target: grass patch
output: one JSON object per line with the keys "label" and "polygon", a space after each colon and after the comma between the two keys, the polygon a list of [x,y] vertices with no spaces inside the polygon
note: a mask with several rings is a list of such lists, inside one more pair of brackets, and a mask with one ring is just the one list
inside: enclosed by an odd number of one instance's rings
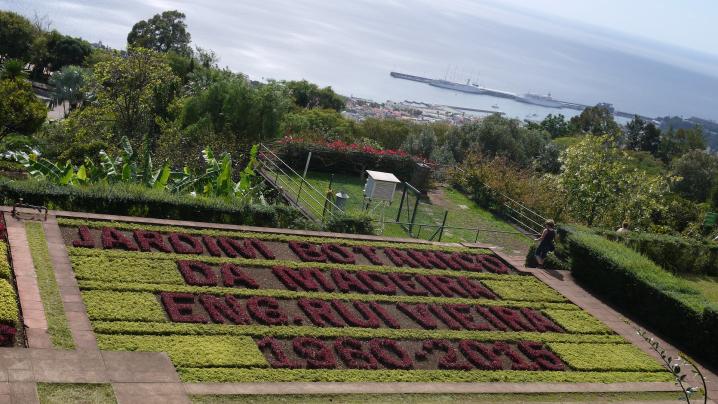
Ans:
{"label": "grass patch", "polygon": [[718,276],[697,275],[691,274],[677,274],[677,276],[685,280],[695,288],[699,290],[707,299],[713,302],[718,302]]}
{"label": "grass patch", "polygon": [[217,395],[191,396],[192,402],[196,404],[212,404],[255,403],[259,404],[268,403],[329,403],[362,404],[368,402],[380,404],[407,403],[485,403],[508,402],[612,402],[635,401],[676,401],[678,392],[609,392],[607,393],[533,393],[465,394],[332,394],[310,395]]}
{"label": "grass patch", "polygon": [[48,327],[48,331],[52,343],[54,347],[64,349],[74,349],[74,344],[71,332],[68,325],[53,268],[42,224],[37,222],[27,222],[25,226],[29,245],[35,269]]}
{"label": "grass patch", "polygon": [[62,403],[85,404],[115,404],[116,400],[111,385],[107,384],[66,384],[44,383],[38,383],[37,387],[40,404],[58,404]]}

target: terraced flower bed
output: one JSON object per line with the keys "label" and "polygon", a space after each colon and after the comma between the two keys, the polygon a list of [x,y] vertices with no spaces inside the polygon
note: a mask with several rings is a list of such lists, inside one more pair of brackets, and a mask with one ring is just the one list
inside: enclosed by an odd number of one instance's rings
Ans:
{"label": "terraced flower bed", "polygon": [[422,381],[443,382],[488,381],[622,382],[671,380],[658,363],[534,277],[520,273],[489,250],[462,247],[299,236],[287,234],[230,231],[115,222],[58,219],[100,348],[104,350],[166,351],[185,381],[220,382],[269,381]]}

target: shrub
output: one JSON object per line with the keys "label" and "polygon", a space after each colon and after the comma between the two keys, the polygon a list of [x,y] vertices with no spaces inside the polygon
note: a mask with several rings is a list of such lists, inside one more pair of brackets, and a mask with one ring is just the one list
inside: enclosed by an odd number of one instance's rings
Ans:
{"label": "shrub", "polygon": [[366,215],[338,215],[333,217],[332,217],[325,223],[324,228],[328,231],[341,233],[362,234],[374,234],[374,226],[370,217]]}
{"label": "shrub", "polygon": [[583,228],[566,230],[574,277],[587,288],[598,293],[659,332],[696,357],[714,365],[718,364],[718,349],[715,341],[718,337],[717,318],[715,304],[711,305],[701,294],[688,283],[674,276],[661,268],[652,261],[627,247],[590,232]]}
{"label": "shrub", "polygon": [[272,227],[295,228],[303,228],[310,226],[299,211],[291,207],[280,205],[253,205],[235,206],[230,199],[210,198],[174,195],[161,190],[153,190],[140,186],[128,184],[119,184],[111,186],[102,184],[82,187],[69,187],[55,185],[40,181],[12,181],[0,178],[0,204],[10,205],[22,198],[27,203],[46,206],[51,209],[67,210],[85,212],[175,219],[182,220],[188,218],[199,221]]}

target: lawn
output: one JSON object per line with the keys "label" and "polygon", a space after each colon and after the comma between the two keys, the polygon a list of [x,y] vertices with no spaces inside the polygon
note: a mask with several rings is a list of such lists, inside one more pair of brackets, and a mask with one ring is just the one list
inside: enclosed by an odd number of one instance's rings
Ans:
{"label": "lawn", "polygon": [[107,384],[68,384],[38,383],[37,386],[39,400],[41,404],[66,404],[70,403],[77,404],[115,404],[116,402],[111,385]]}
{"label": "lawn", "polygon": [[[440,241],[457,242],[481,242],[504,248],[510,255],[523,255],[531,243],[530,239],[517,231],[514,227],[480,207],[464,195],[451,188],[440,187],[420,199],[416,214],[415,225],[412,230],[412,235],[417,238],[430,239],[442,222],[444,213],[448,210],[447,226],[462,227],[468,229],[446,228]],[[345,210],[350,213],[357,213],[367,211],[378,220],[382,217],[382,207],[374,204],[365,209],[363,194],[363,183],[359,176],[335,174],[331,186],[333,193],[344,192],[349,195]],[[395,223],[400,206],[403,188],[400,184],[391,204],[384,209],[384,235],[398,237],[408,237],[407,231]],[[311,194],[319,198],[318,194],[324,194],[329,187],[330,181],[330,173],[309,172],[306,181],[319,192]],[[321,212],[323,207],[312,198],[304,186],[299,197],[300,202],[310,210]],[[411,213],[407,209],[408,204],[412,210],[416,199],[412,196],[403,205],[399,222],[409,223]],[[299,191],[298,182],[292,182],[286,177],[282,177],[290,192],[295,197]],[[435,242],[439,236],[434,236]]]}

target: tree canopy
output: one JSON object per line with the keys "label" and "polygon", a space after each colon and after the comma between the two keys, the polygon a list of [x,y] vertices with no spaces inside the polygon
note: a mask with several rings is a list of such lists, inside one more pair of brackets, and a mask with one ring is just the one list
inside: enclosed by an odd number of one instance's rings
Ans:
{"label": "tree canopy", "polygon": [[291,94],[295,104],[300,108],[308,108],[333,109],[338,112],[344,109],[345,105],[343,98],[334,92],[331,87],[327,87],[321,88],[316,85],[305,80],[300,81],[289,81],[285,83]]}
{"label": "tree canopy", "polygon": [[0,137],[10,133],[31,134],[35,132],[43,123],[47,116],[47,108],[35,95],[32,90],[30,83],[21,78],[13,78],[0,80],[0,120]]}
{"label": "tree canopy", "polygon": [[30,21],[24,17],[16,13],[7,11],[0,11],[0,62],[4,59],[19,59],[24,61],[28,61],[30,56],[30,51],[36,31]]}
{"label": "tree canopy", "polygon": [[190,55],[192,51],[189,45],[191,41],[191,36],[184,21],[186,17],[184,13],[174,10],[170,10],[155,15],[150,19],[137,22],[132,28],[127,38],[128,46],[139,47],[145,48],[161,52],[168,52],[172,51],[184,55]]}
{"label": "tree canopy", "polygon": [[617,136],[621,133],[619,125],[615,121],[612,113],[607,106],[599,104],[593,107],[588,107],[584,109],[580,115],[571,118],[570,125],[578,131],[594,135],[608,135]]}

